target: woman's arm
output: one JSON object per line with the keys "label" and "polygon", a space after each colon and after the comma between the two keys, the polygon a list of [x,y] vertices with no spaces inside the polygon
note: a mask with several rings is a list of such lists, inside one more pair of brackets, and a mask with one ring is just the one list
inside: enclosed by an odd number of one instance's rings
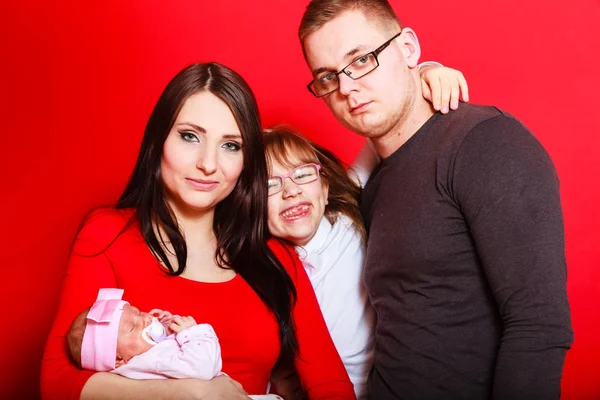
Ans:
{"label": "woman's arm", "polygon": [[423,62],[419,64],[423,97],[431,103],[436,111],[440,111],[444,114],[448,113],[450,109],[454,110],[458,108],[460,100],[467,102],[469,101],[468,86],[465,78],[461,71],[446,67],[437,62],[428,61],[430,62]]}
{"label": "woman's arm", "polygon": [[293,249],[284,247],[280,243],[273,241],[271,247],[278,258],[287,269],[296,287],[297,295],[297,301],[293,311],[293,315],[298,343],[298,352],[295,359],[295,366],[305,391],[310,399],[356,399],[353,387],[328,331],[311,284],[301,263]]}
{"label": "woman's arm", "polygon": [[116,287],[116,280],[112,270],[110,261],[103,250],[110,243],[109,236],[116,237],[119,231],[118,226],[122,228],[124,224],[120,215],[115,210],[100,210],[91,214],[82,228],[73,244],[67,269],[64,276],[58,311],[48,338],[42,363],[41,384],[42,399],[78,399],[82,388],[94,372],[77,369],[71,360],[68,351],[66,337],[71,324],[77,315],[94,303],[99,287]]}
{"label": "woman's arm", "polygon": [[362,188],[364,188],[371,174],[380,162],[380,158],[375,149],[371,141],[367,139],[358,154],[354,162],[348,169],[348,174],[352,180]]}
{"label": "woman's arm", "polygon": [[133,380],[109,373],[95,373],[87,382],[81,393],[81,400],[124,400],[131,399],[196,400],[248,400],[248,397],[239,383],[226,376],[220,376],[208,381],[196,379],[172,379],[150,380]]}
{"label": "woman's arm", "polygon": [[107,248],[119,234],[126,224],[128,216],[114,210],[100,210],[93,213],[87,220],[74,242],[67,269],[64,278],[59,307],[48,339],[42,364],[41,383],[42,399],[109,399],[142,398],[168,399],[173,398],[203,398],[210,399],[223,393],[230,396],[219,398],[247,399],[238,384],[230,379],[214,379],[210,381],[186,380],[137,381],[125,378],[109,373],[99,373],[78,369],[72,362],[68,353],[66,337],[71,324],[77,315],[92,305],[96,298],[99,287],[118,287],[112,265],[118,261]]}

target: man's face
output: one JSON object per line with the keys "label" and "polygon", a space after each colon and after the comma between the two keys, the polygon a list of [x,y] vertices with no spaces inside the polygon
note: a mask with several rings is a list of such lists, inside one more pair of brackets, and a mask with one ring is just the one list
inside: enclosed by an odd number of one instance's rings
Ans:
{"label": "man's face", "polygon": [[[339,74],[339,89],[322,97],[335,116],[344,126],[361,135],[373,138],[380,137],[393,130],[405,119],[415,100],[416,86],[414,78],[407,64],[406,56],[409,52],[405,44],[405,32],[392,41],[390,45],[378,55],[379,67],[363,77],[353,80],[344,74]],[[360,11],[348,11],[337,17],[306,37],[304,44],[307,62],[315,79],[331,71],[336,72],[363,55],[376,49],[401,30],[392,31],[379,25]]]}

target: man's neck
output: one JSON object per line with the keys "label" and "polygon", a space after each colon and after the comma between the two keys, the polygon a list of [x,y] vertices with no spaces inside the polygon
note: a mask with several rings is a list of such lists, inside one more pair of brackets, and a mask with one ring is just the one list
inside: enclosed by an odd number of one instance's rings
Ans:
{"label": "man's neck", "polygon": [[371,139],[376,150],[380,157],[387,158],[407,142],[425,123],[435,113],[431,104],[423,99],[419,99],[405,113],[406,117],[399,120],[397,124],[392,127],[386,134]]}

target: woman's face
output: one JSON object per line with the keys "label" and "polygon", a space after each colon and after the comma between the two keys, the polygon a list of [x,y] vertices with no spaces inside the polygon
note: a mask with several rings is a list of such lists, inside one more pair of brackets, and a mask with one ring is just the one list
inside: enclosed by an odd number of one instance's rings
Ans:
{"label": "woman's face", "polygon": [[[283,190],[268,197],[268,225],[271,235],[285,239],[297,245],[306,245],[315,234],[324,215],[327,203],[328,187],[320,177],[315,181],[305,184],[299,185],[295,183],[289,177],[284,180]],[[290,164],[296,166],[292,168],[286,168],[276,161],[272,159],[272,169],[269,176],[278,176],[286,174],[307,163],[298,160],[290,160]]]}
{"label": "woman's face", "polygon": [[229,195],[235,186],[243,168],[242,136],[234,117],[227,104],[208,91],[203,91],[190,96],[184,103],[164,144],[161,165],[161,176],[166,192],[166,197],[170,205],[181,212],[190,211],[214,211],[215,206]]}

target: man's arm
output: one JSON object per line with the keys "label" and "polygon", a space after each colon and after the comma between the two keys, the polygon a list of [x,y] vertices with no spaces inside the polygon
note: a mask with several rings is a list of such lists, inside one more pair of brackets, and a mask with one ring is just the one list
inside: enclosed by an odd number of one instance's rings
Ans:
{"label": "man's arm", "polygon": [[468,223],[490,287],[503,322],[503,330],[495,368],[493,399],[558,399],[563,365],[566,352],[572,342],[570,314],[566,291],[566,264],[564,250],[564,233],[558,181],[553,164],[544,149],[522,124],[507,116],[500,116],[481,123],[467,135],[457,153],[454,174],[453,191]]}

